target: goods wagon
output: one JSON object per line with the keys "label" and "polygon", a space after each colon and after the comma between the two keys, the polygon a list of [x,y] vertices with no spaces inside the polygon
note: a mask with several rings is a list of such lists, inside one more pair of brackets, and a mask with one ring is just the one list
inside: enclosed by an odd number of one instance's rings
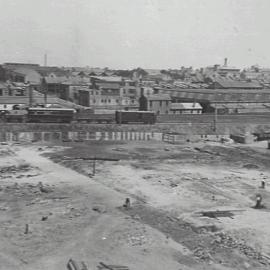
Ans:
{"label": "goods wagon", "polygon": [[149,111],[116,111],[115,116],[115,120],[117,124],[139,123],[148,124],[154,124],[156,121],[156,116],[155,112]]}

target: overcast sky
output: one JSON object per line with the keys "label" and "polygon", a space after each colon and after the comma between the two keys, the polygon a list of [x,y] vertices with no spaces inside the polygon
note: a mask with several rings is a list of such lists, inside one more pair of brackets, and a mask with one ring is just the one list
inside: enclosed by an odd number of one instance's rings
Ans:
{"label": "overcast sky", "polygon": [[48,53],[48,65],[69,66],[94,66],[116,68],[132,68],[136,67],[151,68],[179,68],[183,66],[189,66],[200,67],[218,63],[222,64],[224,57],[228,57],[230,65],[241,67],[257,64],[270,68],[270,0],[264,0],[0,0],[0,8],[1,12],[0,21],[0,62],[31,62],[43,64],[45,51]]}

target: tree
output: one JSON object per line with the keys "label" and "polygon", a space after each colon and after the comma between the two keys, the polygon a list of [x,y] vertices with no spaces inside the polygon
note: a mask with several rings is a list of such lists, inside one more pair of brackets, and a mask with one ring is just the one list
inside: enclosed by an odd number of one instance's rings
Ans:
{"label": "tree", "polygon": [[140,76],[144,77],[148,75],[148,73],[143,69],[139,67],[131,71],[136,72],[137,72],[137,74],[140,78]]}

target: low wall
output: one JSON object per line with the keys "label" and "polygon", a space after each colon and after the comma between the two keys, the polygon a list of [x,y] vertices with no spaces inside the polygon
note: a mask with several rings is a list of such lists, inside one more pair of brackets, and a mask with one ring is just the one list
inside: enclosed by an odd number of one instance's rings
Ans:
{"label": "low wall", "polygon": [[186,142],[190,142],[207,141],[219,142],[223,139],[229,139],[231,135],[227,134],[221,134],[211,135],[207,134],[203,135],[191,134],[170,134],[166,133],[164,134],[163,135],[163,141],[172,144],[181,144]]}
{"label": "low wall", "polygon": [[[119,125],[115,124],[47,124],[20,123],[14,124],[6,124],[0,123],[0,132],[41,132],[45,131],[56,132],[79,131],[100,132],[120,132],[124,131],[137,132],[159,132],[163,133],[168,132],[189,133],[200,134],[214,134],[213,129],[213,124],[209,123],[180,123],[182,124],[176,123],[171,124],[163,123],[159,123],[154,125],[134,124]],[[224,133],[226,130],[226,125],[221,125],[217,128],[222,132],[219,133]]]}
{"label": "low wall", "polygon": [[[244,122],[240,124],[231,123],[233,124],[226,123],[217,125],[216,131],[213,131],[213,123],[181,123],[166,124],[160,123],[153,125],[128,125],[106,124],[34,124],[30,123],[24,124],[6,124],[0,123],[0,139],[2,140],[8,138],[7,134],[12,133],[14,138],[16,137],[18,133],[53,133],[70,134],[74,133],[83,134],[100,134],[98,133],[107,134],[115,134],[120,133],[124,134],[129,133],[161,134],[172,133],[184,134],[189,136],[194,135],[214,135],[212,136],[221,135],[223,136],[231,134],[244,134],[247,132],[253,133],[257,132],[270,131],[270,124],[249,124]],[[103,135],[107,138],[116,138],[118,135]],[[126,138],[129,135],[119,135]],[[92,135],[85,135],[87,137],[92,138]],[[62,135],[63,139],[68,136]],[[83,135],[77,135],[80,136],[85,136]]]}
{"label": "low wall", "polygon": [[0,141],[11,142],[34,142],[38,141],[42,142],[51,141],[87,141],[91,140],[95,141],[99,140],[110,141],[147,141],[151,140],[162,141],[162,133],[150,132],[95,132],[81,131],[77,132],[71,131],[66,132],[0,132]]}

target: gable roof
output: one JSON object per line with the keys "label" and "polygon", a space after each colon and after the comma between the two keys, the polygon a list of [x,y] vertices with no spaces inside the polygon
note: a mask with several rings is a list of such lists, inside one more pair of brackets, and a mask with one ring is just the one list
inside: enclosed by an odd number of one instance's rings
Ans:
{"label": "gable roof", "polygon": [[105,82],[122,82],[122,77],[118,76],[91,76],[92,79],[96,81]]}

